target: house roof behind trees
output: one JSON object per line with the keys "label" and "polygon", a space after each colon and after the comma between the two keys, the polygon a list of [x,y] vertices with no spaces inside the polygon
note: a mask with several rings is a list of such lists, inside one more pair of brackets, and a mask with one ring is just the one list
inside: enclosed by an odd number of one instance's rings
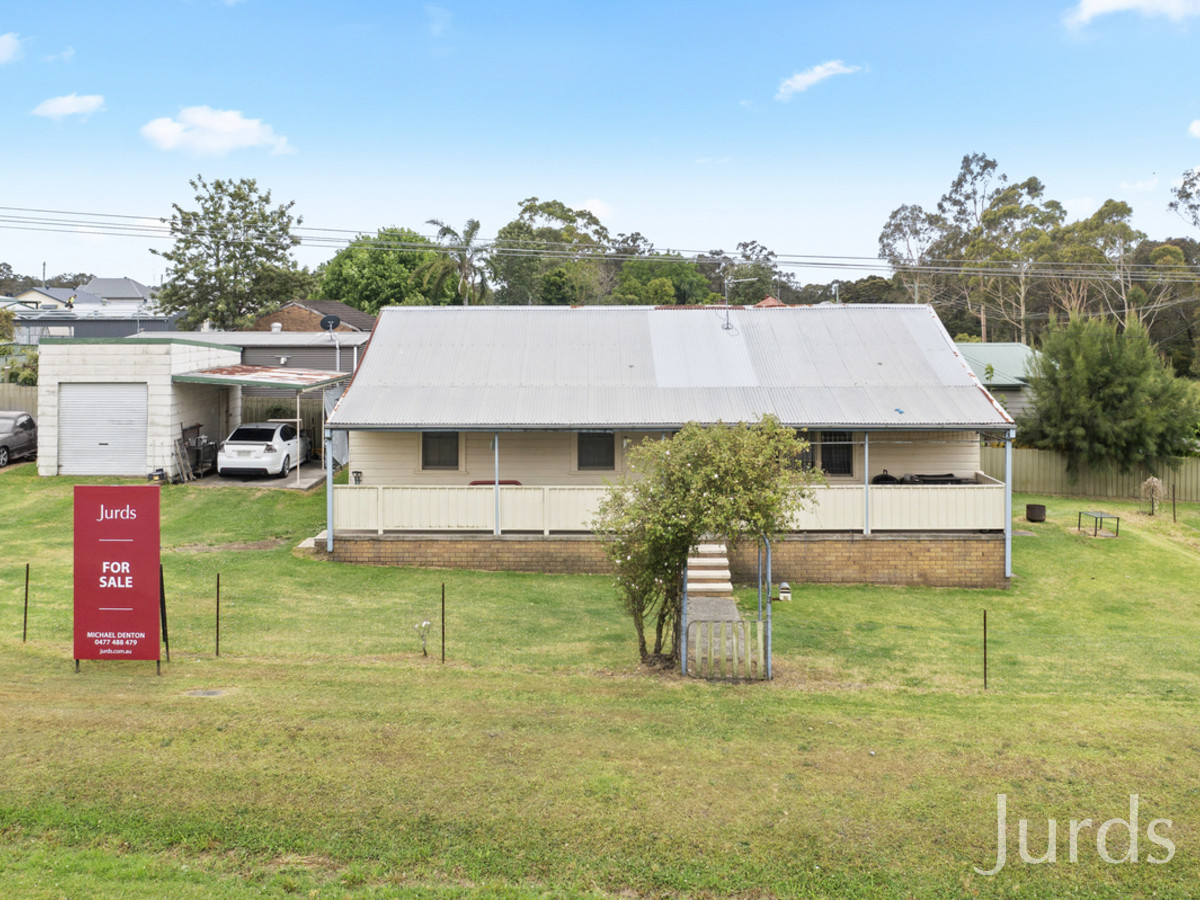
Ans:
{"label": "house roof behind trees", "polygon": [[329,421],[334,427],[389,430],[672,429],[694,420],[702,423],[752,421],[771,413],[788,425],[821,428],[928,429],[987,429],[1009,427],[1012,420],[981,386],[929,306],[847,305],[766,309],[705,308],[660,310],[643,307],[394,307],[382,309],[374,335],[353,382]]}
{"label": "house roof behind trees", "polygon": [[[972,342],[961,342],[956,345],[979,379],[989,388],[1017,388],[1026,386],[1028,372],[1036,353],[1027,345],[1017,342],[978,343]],[[987,371],[989,364],[992,370],[990,378]]]}

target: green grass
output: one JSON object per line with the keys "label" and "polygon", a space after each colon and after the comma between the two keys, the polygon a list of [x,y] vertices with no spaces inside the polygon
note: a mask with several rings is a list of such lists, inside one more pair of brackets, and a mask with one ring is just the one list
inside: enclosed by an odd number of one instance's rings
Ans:
{"label": "green grass", "polygon": [[[38,480],[29,465],[0,473],[0,736],[0,892],[6,897],[323,897],[748,896],[892,898],[1190,896],[1198,876],[1200,619],[1193,588],[1200,576],[1200,507],[1183,509],[1179,525],[1137,514],[1133,504],[1102,504],[1124,515],[1120,539],[1096,539],[1073,532],[1080,501],[1049,499],[1049,521],[1015,540],[1015,581],[1010,591],[796,585],[794,601],[774,606],[776,680],[768,684],[707,683],[641,670],[609,579],[354,567],[315,560],[291,549],[324,525],[324,495],[241,487],[174,486],[163,489],[163,551],[173,658],[156,679],[152,663],[71,663],[71,484],[68,479]],[[1076,865],[1066,861],[1067,819],[1124,817],[1130,792],[1141,796],[1141,863],[1106,866],[1085,839]],[[1033,853],[1042,854],[1048,817],[1059,820],[1059,863],[1029,867],[1017,859],[1017,818],[1029,818]],[[1145,822],[1170,817],[1177,854],[1167,866],[1146,864]],[[994,864],[996,793],[1009,795],[1009,864],[993,879],[972,872]],[[423,658],[414,623],[438,620],[441,583],[447,590],[447,664],[439,664],[437,628]],[[20,643],[24,565],[31,562],[30,641]],[[216,573],[222,582],[222,656],[212,655]],[[982,691],[982,612],[989,615],[989,691]]]}

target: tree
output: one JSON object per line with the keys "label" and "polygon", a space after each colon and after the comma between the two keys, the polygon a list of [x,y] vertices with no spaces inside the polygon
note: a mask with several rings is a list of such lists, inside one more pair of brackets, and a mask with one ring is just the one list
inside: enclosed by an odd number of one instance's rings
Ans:
{"label": "tree", "polygon": [[914,303],[931,302],[934,298],[935,277],[929,272],[932,262],[930,253],[946,233],[947,223],[941,215],[928,212],[918,205],[902,205],[891,213],[879,237],[879,256],[891,265]]}
{"label": "tree", "polygon": [[427,223],[438,227],[437,239],[447,245],[457,276],[457,290],[459,302],[466,307],[482,300],[490,293],[483,275],[482,266],[486,250],[484,246],[475,242],[481,226],[477,219],[468,219],[461,233],[437,219],[429,219]]}
{"label": "tree", "polygon": [[1172,187],[1171,192],[1175,199],[1168,204],[1168,209],[1176,213],[1195,228],[1200,230],[1200,169],[1192,168],[1184,173],[1180,184]]}
{"label": "tree", "polygon": [[[808,488],[812,475],[797,463],[809,444],[769,415],[756,424],[702,426],[691,422],[667,441],[645,440],[629,452],[629,474],[610,489],[601,504],[595,531],[608,539],[607,552],[615,567],[622,605],[633,621],[642,660],[669,663],[676,661],[680,640],[682,580],[690,550],[705,534],[717,534],[733,545],[742,534],[773,536],[786,528],[792,514],[812,495]],[[653,630],[653,644],[648,639],[648,628]]]}
{"label": "tree", "polygon": [[972,292],[977,292],[983,303],[990,303],[1013,329],[1015,337],[1022,343],[1028,343],[1028,330],[1030,299],[1036,280],[1034,270],[1037,259],[1051,248],[1050,232],[1062,224],[1066,212],[1056,200],[1041,201],[1045,186],[1036,178],[1032,177],[1021,183],[1009,185],[995,192],[980,218],[980,224],[970,232],[963,258],[973,261],[977,273],[971,278]]}
{"label": "tree", "polygon": [[[488,263],[496,289],[497,302],[507,304],[569,303],[582,304],[598,302],[604,293],[603,262],[609,239],[608,231],[590,211],[573,209],[556,200],[544,201],[532,197],[522,201],[519,217],[499,229]],[[543,287],[552,293],[543,297]]]}
{"label": "tree", "polygon": [[202,175],[188,182],[196,192],[197,210],[186,210],[176,203],[169,223],[174,242],[170,251],[151,250],[172,264],[166,273],[167,283],[158,296],[158,306],[166,312],[182,312],[181,326],[190,330],[206,322],[219,329],[241,329],[294,297],[305,279],[289,252],[300,240],[292,235],[292,228],[303,220],[291,214],[292,202],[272,208],[270,191],[261,194],[254,179],[204,181]]}
{"label": "tree", "polygon": [[322,266],[317,296],[321,299],[339,301],[373,315],[386,305],[448,305],[456,298],[455,278],[458,272],[446,256],[437,252],[434,245],[424,236],[410,229],[390,227],[381,229],[374,235],[360,235]]}
{"label": "tree", "polygon": [[9,309],[0,309],[0,343],[7,343],[13,340],[15,325],[15,313]]}
{"label": "tree", "polygon": [[[706,302],[710,293],[708,281],[694,262],[676,254],[665,254],[626,260],[620,269],[614,299],[618,302],[626,304],[678,305],[694,305]],[[659,281],[665,281],[669,290],[664,290],[660,284],[653,291],[650,286]]]}
{"label": "tree", "polygon": [[1067,471],[1074,479],[1083,468],[1128,471],[1141,464],[1156,472],[1192,447],[1200,414],[1200,398],[1196,384],[1176,377],[1154,350],[1144,326],[1134,319],[1122,331],[1114,321],[1077,315],[1065,326],[1053,326],[1042,335],[1041,353],[1034,358],[1028,380],[1034,396],[1034,404],[1018,422],[1018,438],[1024,446],[1058,451],[1067,457]]}

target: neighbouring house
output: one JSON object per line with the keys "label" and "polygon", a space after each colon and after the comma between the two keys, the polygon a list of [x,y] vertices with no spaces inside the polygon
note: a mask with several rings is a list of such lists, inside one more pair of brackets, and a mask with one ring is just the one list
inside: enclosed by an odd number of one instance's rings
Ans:
{"label": "neighbouring house", "polygon": [[335,316],[340,320],[336,330],[340,332],[370,332],[375,325],[375,317],[338,301],[297,300],[287,303],[278,310],[259,318],[251,329],[255,331],[273,331],[298,332],[322,330],[320,323],[328,316]]}
{"label": "neighbouring house", "polygon": [[[1009,486],[980,472],[980,436],[1011,445],[1013,420],[979,383],[930,307],[887,304],[776,308],[651,308],[385,307],[355,377],[326,424],[326,438],[347,431],[352,482],[329,493],[326,549],[335,559],[371,563],[549,571],[606,571],[603,543],[589,531],[604,486],[625,474],[628,449],[638,441],[668,436],[688,422],[753,421],[768,413],[805,432],[812,444],[811,463],[826,472],[827,482],[774,551],[775,574],[785,580],[993,586],[1006,584],[1011,571]],[[753,578],[755,549],[744,545],[733,557],[734,577]]]}
{"label": "neighbouring house", "polygon": [[79,287],[80,291],[101,298],[102,303],[112,306],[119,306],[134,309],[140,306],[147,308],[153,307],[157,289],[149,287],[133,279],[126,277],[111,278],[105,277],[98,277]]}
{"label": "neighbouring house", "polygon": [[76,306],[99,307],[102,303],[102,298],[77,288],[45,287],[35,287],[14,296],[14,299],[29,309],[51,310],[72,308]]}
{"label": "neighbouring house", "polygon": [[266,387],[287,391],[299,411],[301,393],[325,389],[346,379],[348,373],[273,365],[243,364],[243,347],[205,340],[207,333],[193,333],[189,338],[144,336],[116,339],[45,338],[40,347],[38,392],[39,424],[38,475],[112,475],[145,476],[161,468],[168,477],[177,476],[181,467],[175,441],[184,440],[194,449],[217,443],[242,422],[243,390]]}
{"label": "neighbouring house", "polygon": [[959,342],[956,346],[976,375],[993,396],[1000,402],[1014,419],[1026,410],[1032,403],[1032,396],[1027,377],[1036,352],[1026,345],[1018,342],[978,343],[973,342]]}

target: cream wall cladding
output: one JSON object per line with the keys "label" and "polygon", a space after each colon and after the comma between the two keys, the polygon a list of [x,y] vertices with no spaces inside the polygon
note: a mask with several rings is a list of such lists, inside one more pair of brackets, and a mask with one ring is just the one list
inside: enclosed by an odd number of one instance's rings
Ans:
{"label": "cream wall cladding", "polygon": [[182,427],[201,424],[203,432],[218,440],[224,421],[235,409],[240,410],[240,399],[221,387],[174,383],[170,376],[205,368],[239,364],[239,349],[156,339],[123,339],[110,341],[44,341],[40,348],[38,402],[40,414],[38,472],[44,477],[59,474],[59,397],[61,384],[145,384],[147,408],[146,472],[159,468],[175,471],[171,448]]}
{"label": "cream wall cladding", "polygon": [[[473,481],[492,481],[495,466],[491,432],[460,432],[458,471],[421,469],[420,432],[351,431],[349,435],[351,468],[362,473],[362,484],[425,485],[467,484]],[[576,435],[571,432],[499,432],[500,480],[515,480],[524,485],[604,485],[627,473],[627,453],[639,441],[661,439],[660,432],[617,432],[615,468],[611,471],[579,471],[576,467]],[[953,474],[959,477],[973,477],[980,467],[980,438],[973,432],[872,432],[869,447],[870,478],[886,470],[897,478],[907,474]],[[830,484],[863,482],[864,434],[853,432],[853,475],[829,477]]]}
{"label": "cream wall cladding", "polygon": [[[421,470],[421,436],[419,432],[350,431],[349,435],[351,468],[362,473],[362,485],[464,485],[474,481],[493,481],[496,464],[491,432],[460,432],[458,470]],[[627,452],[635,443],[648,437],[645,433],[615,432],[615,464],[613,470],[578,470],[575,439],[572,432],[499,432],[499,476],[502,481],[518,481],[525,486],[590,485],[600,486],[615,481],[627,472]],[[651,437],[658,440],[660,434],[656,432]]]}

